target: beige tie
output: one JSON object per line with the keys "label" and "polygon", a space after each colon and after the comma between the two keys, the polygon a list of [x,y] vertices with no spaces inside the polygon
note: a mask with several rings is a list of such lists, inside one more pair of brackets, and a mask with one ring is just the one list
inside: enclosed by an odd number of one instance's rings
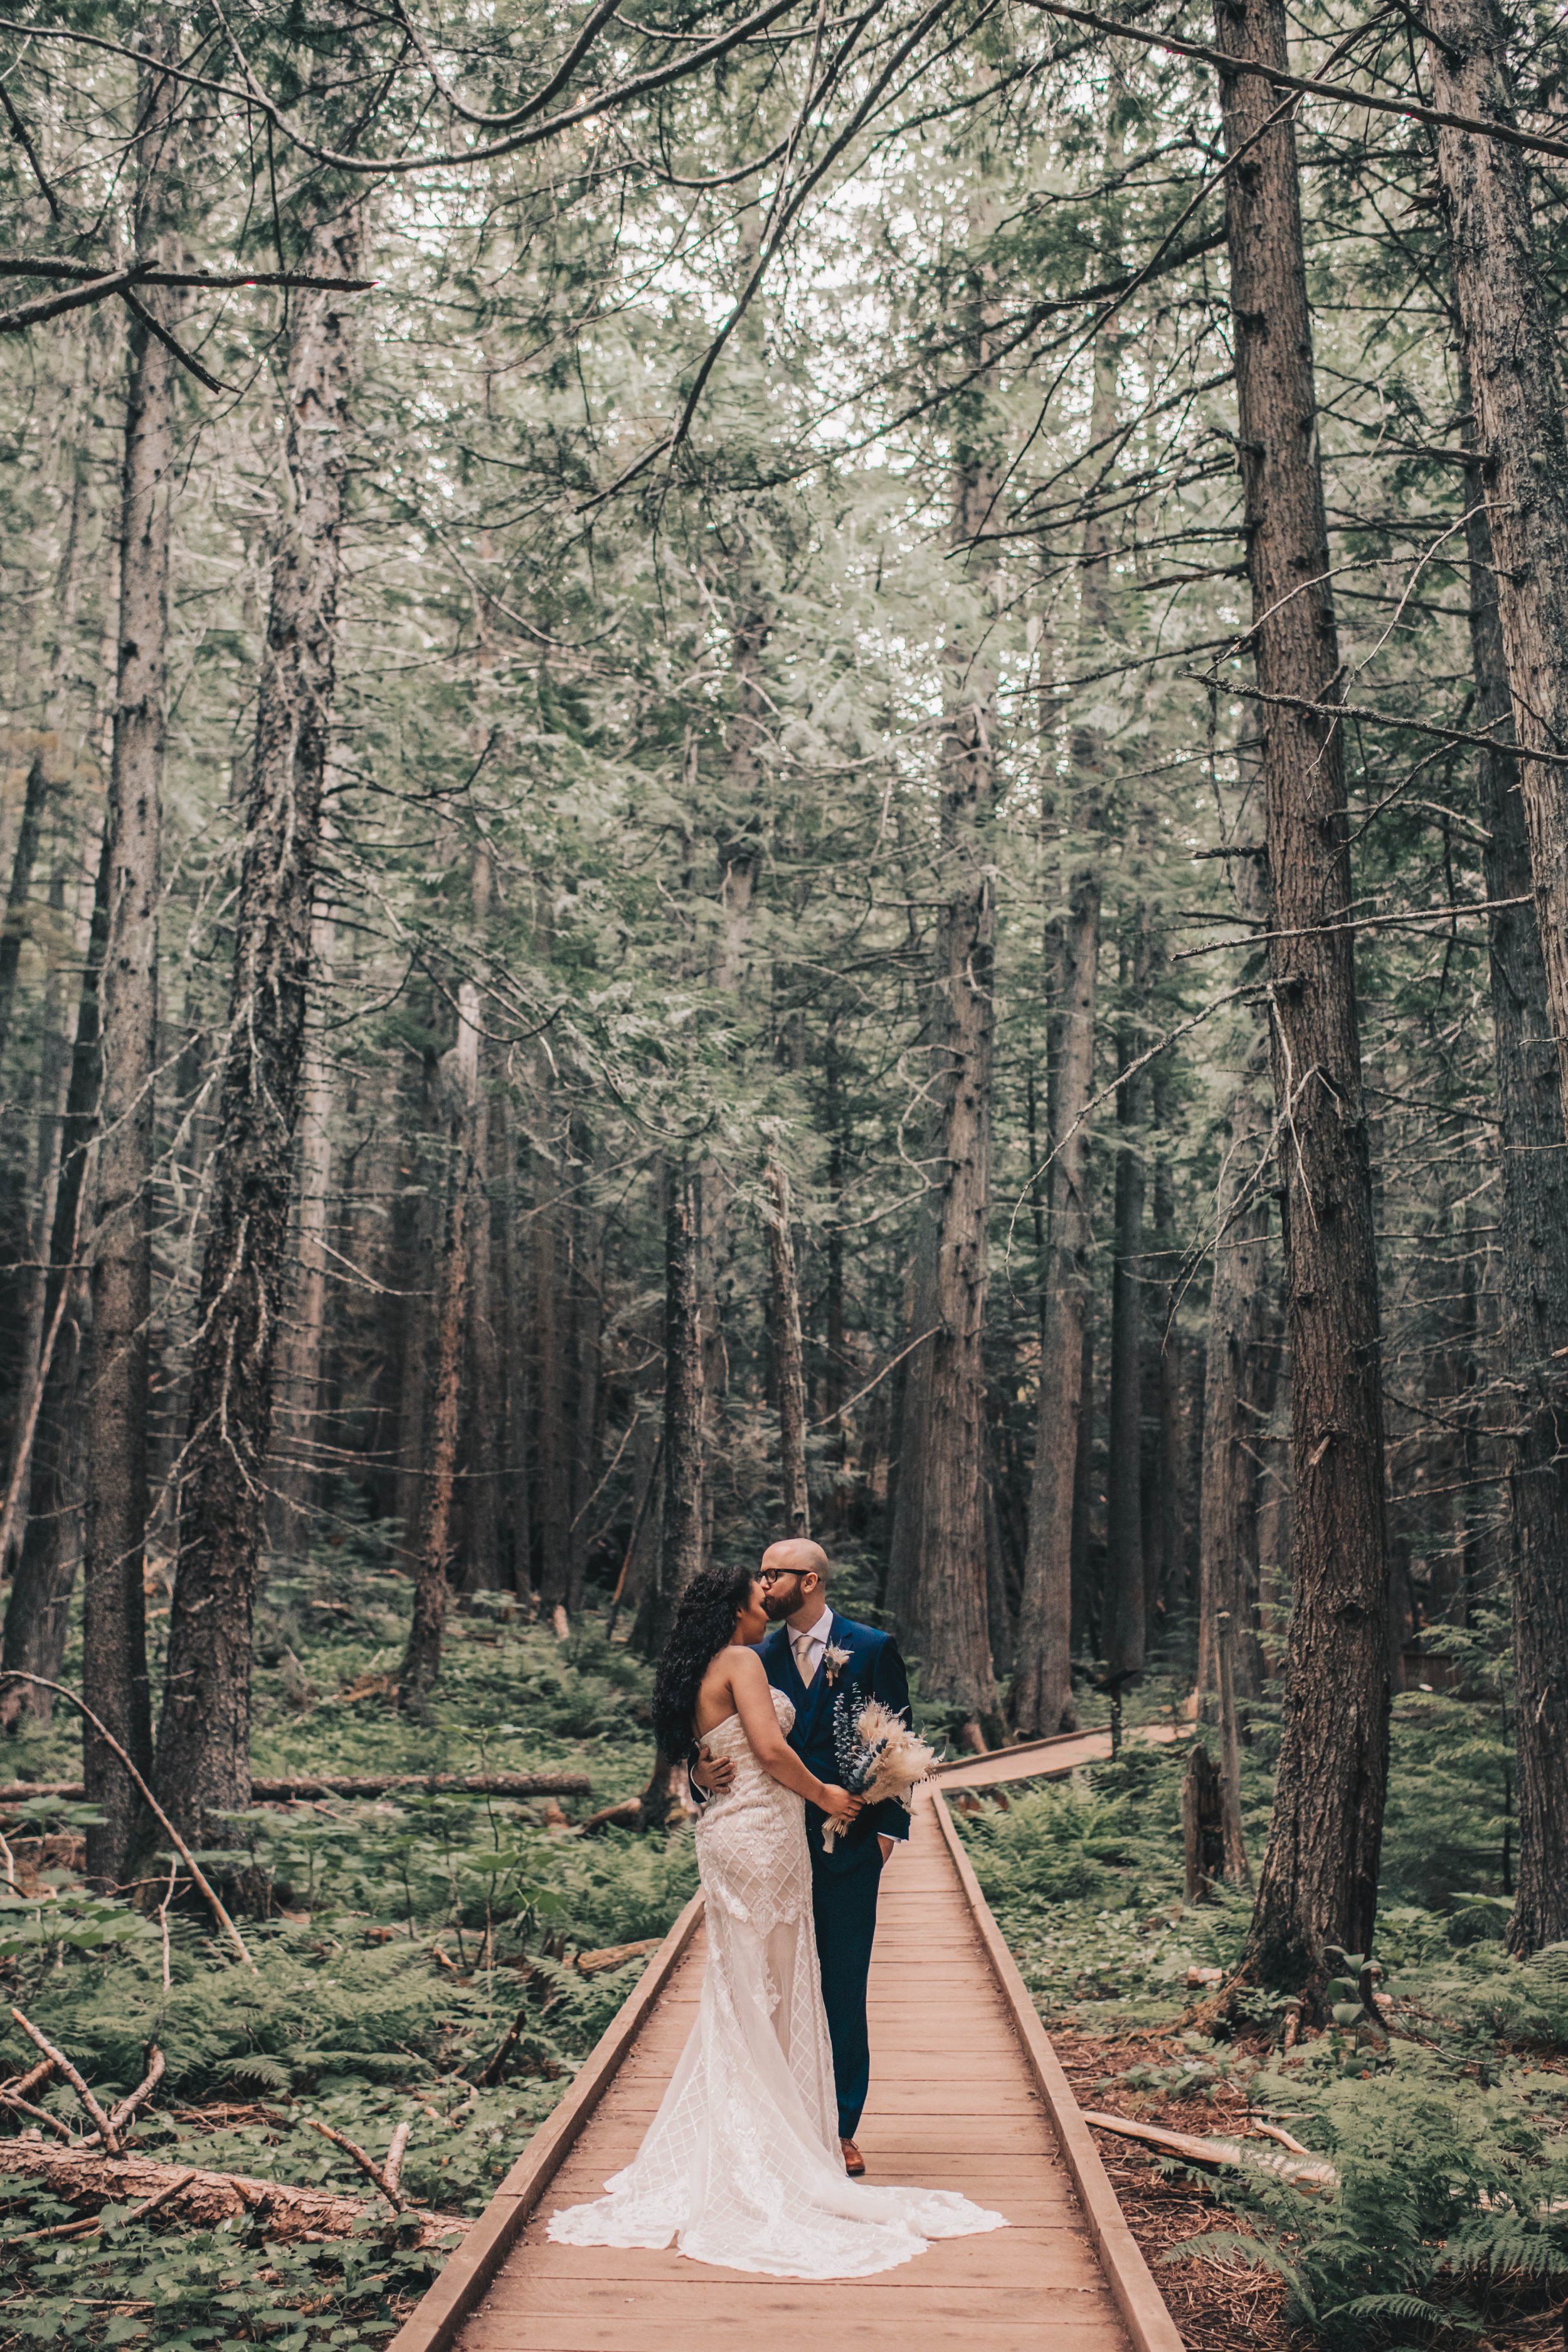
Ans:
{"label": "beige tie", "polygon": [[814,1637],[807,1633],[793,1637],[797,1667],[803,1685],[809,1689],[814,1679],[817,1663],[816,1655],[817,1645]]}

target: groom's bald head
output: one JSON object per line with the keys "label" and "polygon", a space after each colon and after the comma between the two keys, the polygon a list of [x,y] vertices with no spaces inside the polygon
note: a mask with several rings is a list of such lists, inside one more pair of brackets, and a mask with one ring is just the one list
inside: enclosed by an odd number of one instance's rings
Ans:
{"label": "groom's bald head", "polygon": [[814,1574],[826,1585],[829,1569],[828,1557],[819,1545],[808,1538],[799,1538],[782,1540],[769,1546],[762,1557],[760,1570],[763,1575]]}

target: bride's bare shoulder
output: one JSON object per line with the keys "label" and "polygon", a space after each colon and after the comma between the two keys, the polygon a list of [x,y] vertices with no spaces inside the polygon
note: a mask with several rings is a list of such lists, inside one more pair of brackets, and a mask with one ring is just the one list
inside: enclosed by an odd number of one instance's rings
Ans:
{"label": "bride's bare shoulder", "polygon": [[762,1660],[754,1649],[742,1644],[731,1644],[720,1654],[731,1677],[732,1687],[754,1686],[758,1688],[766,1685],[767,1677]]}

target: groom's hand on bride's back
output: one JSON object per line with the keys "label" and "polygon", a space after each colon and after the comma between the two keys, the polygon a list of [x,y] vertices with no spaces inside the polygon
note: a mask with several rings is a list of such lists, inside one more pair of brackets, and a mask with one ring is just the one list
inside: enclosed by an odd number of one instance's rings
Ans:
{"label": "groom's hand on bride's back", "polygon": [[690,1778],[695,1787],[706,1796],[724,1795],[732,1784],[736,1773],[733,1759],[721,1757],[710,1758],[704,1749],[690,1769]]}

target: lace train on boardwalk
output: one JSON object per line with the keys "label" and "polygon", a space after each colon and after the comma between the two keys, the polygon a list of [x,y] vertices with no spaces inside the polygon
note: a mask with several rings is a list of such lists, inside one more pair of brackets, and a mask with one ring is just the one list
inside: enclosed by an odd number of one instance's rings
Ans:
{"label": "lace train on boardwalk", "polygon": [[[813,1928],[811,1876],[802,1801],[763,1772],[734,1716],[707,1738],[709,1750],[732,1756],[737,1769],[732,1790],[707,1804],[696,1832],[710,1953],[697,2021],[637,2157],[609,2181],[604,2200],[555,2212],[548,2227],[551,2239],[583,2245],[678,2249],[696,2260],[742,2271],[812,2281],[862,2276],[895,2267],[922,2252],[928,2240],[995,2230],[1005,2220],[952,2191],[868,2186],[847,2179],[838,2144],[831,2057]],[[794,1720],[790,1700],[775,1690],[773,1700],[786,1732]]]}

